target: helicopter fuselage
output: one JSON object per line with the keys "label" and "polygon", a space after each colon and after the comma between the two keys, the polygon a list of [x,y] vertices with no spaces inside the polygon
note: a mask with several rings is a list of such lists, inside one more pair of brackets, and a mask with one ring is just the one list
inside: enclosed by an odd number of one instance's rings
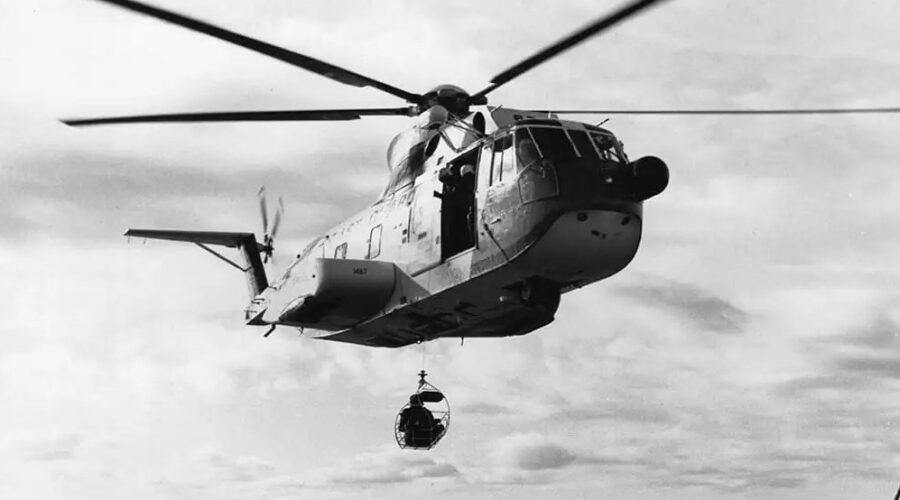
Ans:
{"label": "helicopter fuselage", "polygon": [[[576,122],[568,122],[509,109],[487,108],[489,119],[482,126],[478,118],[439,127],[419,127],[424,147],[413,145],[407,162],[393,166],[392,179],[400,179],[373,205],[313,241],[283,275],[252,301],[246,313],[250,324],[280,324],[316,330],[319,338],[377,346],[393,347],[441,337],[493,337],[525,334],[551,322],[558,306],[560,294],[610,276],[623,269],[633,259],[641,239],[642,203],[650,179],[639,182],[617,139],[607,130]],[[396,170],[404,168],[415,173],[405,185]]]}

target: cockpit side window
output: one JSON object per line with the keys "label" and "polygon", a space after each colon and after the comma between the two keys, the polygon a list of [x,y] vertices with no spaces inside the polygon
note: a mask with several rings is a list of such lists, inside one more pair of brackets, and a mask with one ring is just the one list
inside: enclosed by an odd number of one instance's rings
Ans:
{"label": "cockpit side window", "polygon": [[541,156],[541,151],[538,147],[536,142],[530,132],[528,128],[518,128],[515,134],[516,138],[517,170],[519,171],[523,170],[532,164],[540,160]]}
{"label": "cockpit side window", "polygon": [[599,153],[602,160],[615,162],[618,163],[624,163],[623,160],[620,156],[616,141],[614,137],[598,133],[592,133],[591,138]]}

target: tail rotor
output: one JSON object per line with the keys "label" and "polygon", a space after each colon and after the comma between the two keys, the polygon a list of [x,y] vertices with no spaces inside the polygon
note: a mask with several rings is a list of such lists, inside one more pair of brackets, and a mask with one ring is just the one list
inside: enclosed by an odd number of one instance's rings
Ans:
{"label": "tail rotor", "polygon": [[283,199],[279,197],[276,208],[271,227],[268,224],[268,208],[265,186],[262,186],[258,192],[259,203],[264,235],[263,242],[260,246],[260,253],[264,254],[264,263],[268,263],[273,254],[274,248],[274,240],[277,234],[281,221],[284,210]]}

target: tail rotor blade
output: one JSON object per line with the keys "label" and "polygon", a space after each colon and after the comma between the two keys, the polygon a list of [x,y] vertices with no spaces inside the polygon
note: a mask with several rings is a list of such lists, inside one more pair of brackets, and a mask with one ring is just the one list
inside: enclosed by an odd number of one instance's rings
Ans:
{"label": "tail rotor blade", "polygon": [[283,199],[279,196],[277,208],[274,217],[273,225],[271,229],[270,238],[274,240],[280,226],[281,221],[284,210]]}
{"label": "tail rotor blade", "polygon": [[268,225],[267,208],[266,199],[265,186],[261,186],[258,192],[258,196],[261,216],[262,220],[263,228],[263,232],[266,233],[268,229]]}
{"label": "tail rotor blade", "polygon": [[265,186],[261,186],[258,192],[258,195],[263,225],[263,243],[260,250],[263,255],[263,263],[267,264],[271,258],[274,264],[273,252],[274,250],[274,239],[279,229],[284,209],[283,199],[279,196],[271,228],[268,223],[267,202]]}

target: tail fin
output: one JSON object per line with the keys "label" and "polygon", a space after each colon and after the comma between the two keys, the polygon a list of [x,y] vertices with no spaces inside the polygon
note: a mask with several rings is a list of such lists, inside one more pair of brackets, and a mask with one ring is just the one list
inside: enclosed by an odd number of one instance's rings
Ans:
{"label": "tail fin", "polygon": [[[268,282],[260,254],[264,247],[257,242],[254,233],[219,232],[197,231],[161,230],[129,229],[124,236],[188,242],[194,243],[242,271],[247,279],[251,299],[268,287]],[[239,249],[244,261],[244,267],[239,266],[230,260],[207,247],[207,245],[216,245]]]}

